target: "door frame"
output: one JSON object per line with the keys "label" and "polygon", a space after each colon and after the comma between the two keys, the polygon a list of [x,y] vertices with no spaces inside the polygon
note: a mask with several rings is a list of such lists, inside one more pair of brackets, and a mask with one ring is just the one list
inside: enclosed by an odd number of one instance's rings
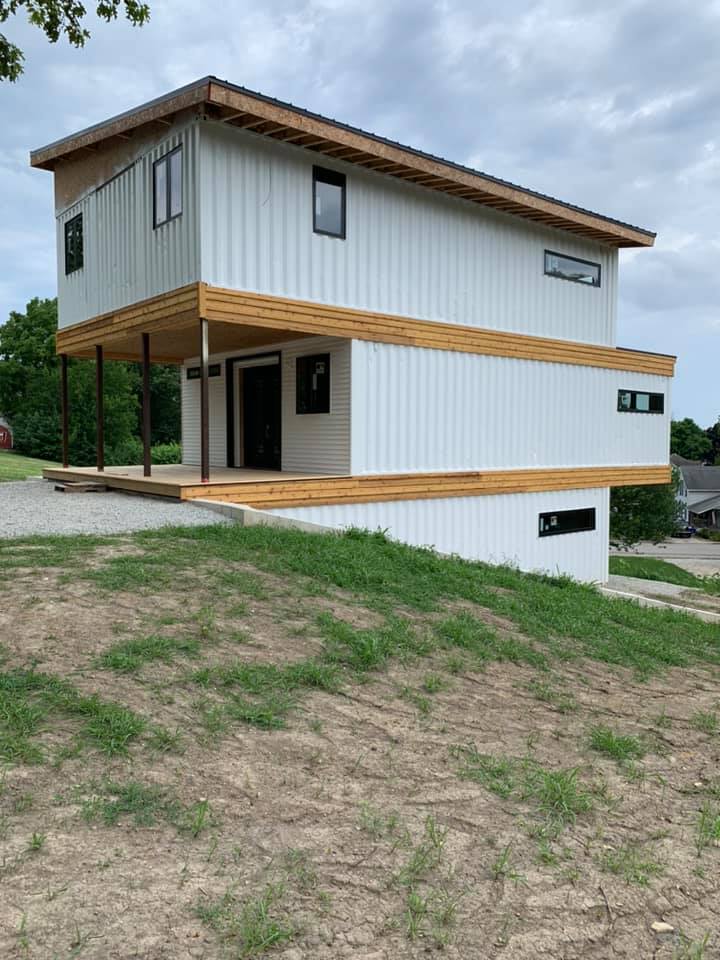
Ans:
{"label": "door frame", "polygon": [[280,414],[279,437],[281,464],[282,461],[282,351],[270,351],[262,353],[235,356],[225,359],[226,401],[227,455],[227,466],[231,468],[238,467],[238,453],[236,441],[236,416],[239,405],[240,394],[236,389],[236,367],[241,363],[246,367],[276,365],[267,361],[275,358],[280,370],[279,386],[280,394]]}

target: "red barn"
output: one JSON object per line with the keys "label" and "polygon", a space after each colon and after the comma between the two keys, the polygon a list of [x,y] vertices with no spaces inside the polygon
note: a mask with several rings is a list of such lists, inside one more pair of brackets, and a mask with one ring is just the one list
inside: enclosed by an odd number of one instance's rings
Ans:
{"label": "red barn", "polygon": [[0,449],[12,449],[13,444],[12,437],[12,432],[8,423],[0,416]]}

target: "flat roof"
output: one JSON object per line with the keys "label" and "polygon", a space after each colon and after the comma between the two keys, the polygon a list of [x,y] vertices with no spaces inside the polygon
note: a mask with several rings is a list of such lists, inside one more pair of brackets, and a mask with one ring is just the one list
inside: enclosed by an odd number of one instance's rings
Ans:
{"label": "flat roof", "polygon": [[155,124],[167,124],[179,111],[200,106],[208,117],[339,160],[543,224],[617,247],[653,246],[656,233],[560,200],[307,110],[217,78],[209,76],[30,152],[30,164],[35,167],[52,170],[59,161],[97,151],[117,137],[127,141],[135,129]]}

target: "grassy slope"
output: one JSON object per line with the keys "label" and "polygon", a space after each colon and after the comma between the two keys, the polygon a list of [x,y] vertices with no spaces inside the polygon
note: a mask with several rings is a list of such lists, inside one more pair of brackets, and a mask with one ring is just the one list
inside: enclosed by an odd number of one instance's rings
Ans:
{"label": "grassy slope", "polygon": [[43,460],[25,457],[10,451],[0,451],[0,482],[23,480],[30,476],[39,476],[43,468],[57,466],[57,464]]}
{"label": "grassy slope", "polygon": [[660,581],[702,590],[710,594],[716,595],[720,593],[720,578],[714,577],[701,577],[693,574],[672,563],[651,557],[631,556],[610,556],[609,570],[611,574],[634,577],[654,581]]}

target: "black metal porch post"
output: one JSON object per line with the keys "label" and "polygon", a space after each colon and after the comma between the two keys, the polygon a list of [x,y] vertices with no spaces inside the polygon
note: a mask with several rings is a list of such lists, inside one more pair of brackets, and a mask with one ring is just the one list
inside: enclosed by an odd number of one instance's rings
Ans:
{"label": "black metal porch post", "polygon": [[143,461],[143,474],[146,478],[151,476],[151,420],[150,397],[150,337],[148,333],[142,333],[142,407]]}
{"label": "black metal porch post", "polygon": [[200,350],[201,394],[200,398],[201,404],[200,416],[201,468],[201,483],[209,483],[209,389],[208,378],[209,374],[208,367],[209,350],[208,341],[208,319],[200,318]]}
{"label": "black metal porch post", "polygon": [[104,472],[104,389],[103,376],[104,372],[103,349],[102,345],[96,345],[96,441],[97,463],[97,472]]}
{"label": "black metal porch post", "polygon": [[62,428],[62,459],[64,468],[69,468],[69,402],[68,379],[68,358],[67,354],[61,354],[60,358],[61,362],[61,406]]}

